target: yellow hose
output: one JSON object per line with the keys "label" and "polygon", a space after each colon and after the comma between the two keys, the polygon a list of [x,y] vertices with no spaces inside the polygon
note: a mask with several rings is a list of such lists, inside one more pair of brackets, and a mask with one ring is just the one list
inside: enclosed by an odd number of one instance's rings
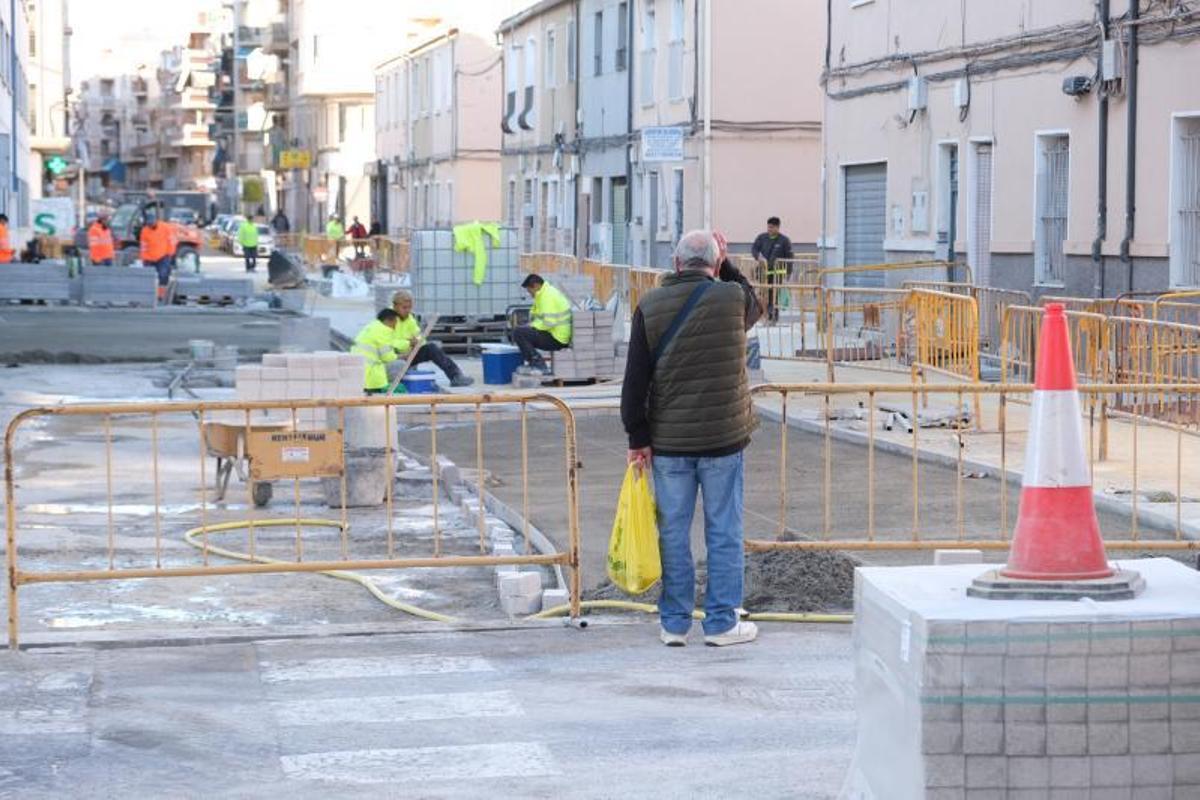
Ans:
{"label": "yellow hose", "polygon": [[[800,613],[782,612],[761,612],[747,614],[744,618],[752,621],[810,623],[853,623],[853,614]],[[593,600],[580,602],[581,609],[618,609],[654,613],[658,612],[657,605],[630,601],[612,600]],[[571,606],[564,604],[544,610],[526,619],[548,619],[569,613]],[[705,612],[695,609],[692,614],[693,619],[702,620]]]}
{"label": "yellow hose", "polygon": [[[310,526],[342,529],[341,521],[303,518],[299,519],[282,519],[244,520],[212,524],[189,529],[183,536],[192,547],[203,550],[207,546],[194,538],[203,534],[221,533],[252,528]],[[375,597],[390,607],[417,617],[449,624],[461,623],[463,620],[399,601],[387,594],[371,579],[354,572],[342,570],[332,570],[316,573],[359,584]],[[744,617],[750,621],[807,623],[849,623],[853,621],[853,614],[762,612],[749,614]],[[580,602],[581,609],[610,609],[657,613],[658,605],[622,600],[590,600]],[[262,563],[291,563],[279,559],[239,552],[209,544],[206,551],[231,559]],[[545,620],[570,613],[570,605],[562,604],[526,617],[525,620]],[[702,620],[705,612],[695,609],[692,614],[693,619]]]}
{"label": "yellow hose", "polygon": [[[343,525],[338,521],[318,519],[266,519],[253,521],[245,520],[215,524],[193,528],[185,532],[184,537],[187,542],[198,549],[205,549],[204,543],[195,541],[195,537],[206,533],[210,534],[264,527],[294,527],[298,525],[317,527],[332,527],[341,530]],[[354,572],[342,570],[331,570],[318,573],[341,580],[357,583],[382,602],[395,609],[417,617],[444,623],[461,623],[460,619],[424,609],[417,606],[399,601],[387,594],[371,579]],[[220,556],[237,560],[264,563],[290,563],[279,559],[239,552],[208,544],[207,550]]]}

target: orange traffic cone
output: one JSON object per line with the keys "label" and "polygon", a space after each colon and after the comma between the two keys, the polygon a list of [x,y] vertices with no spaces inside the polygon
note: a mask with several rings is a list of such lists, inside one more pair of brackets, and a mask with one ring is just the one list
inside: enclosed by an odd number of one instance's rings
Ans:
{"label": "orange traffic cone", "polygon": [[1063,304],[1051,303],[1045,306],[1040,338],[1019,513],[1007,565],[982,576],[967,590],[972,596],[1062,599],[1089,596],[1099,599],[1128,599],[1145,586],[1138,574],[1114,569],[1108,562],[1095,511],[1085,446],[1080,403]]}
{"label": "orange traffic cone", "polygon": [[1006,568],[1000,571],[1005,577],[1036,580],[1086,580],[1112,576],[1114,571],[1108,564],[1094,506],[1090,473],[1086,456],[1080,404],[1063,304],[1052,303],[1045,306],[1040,339],[1018,519]]}

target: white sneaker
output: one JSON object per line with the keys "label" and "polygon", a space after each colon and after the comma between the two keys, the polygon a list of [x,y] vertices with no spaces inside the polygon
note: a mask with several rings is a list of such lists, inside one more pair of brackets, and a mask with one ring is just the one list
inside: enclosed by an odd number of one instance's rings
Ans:
{"label": "white sneaker", "polygon": [[725,646],[753,642],[757,635],[757,627],[753,622],[745,621],[737,621],[734,626],[724,633],[705,636],[705,644],[711,646]]}
{"label": "white sneaker", "polygon": [[687,641],[687,634],[676,634],[668,631],[660,626],[660,640],[666,645],[670,647],[682,647],[686,645]]}

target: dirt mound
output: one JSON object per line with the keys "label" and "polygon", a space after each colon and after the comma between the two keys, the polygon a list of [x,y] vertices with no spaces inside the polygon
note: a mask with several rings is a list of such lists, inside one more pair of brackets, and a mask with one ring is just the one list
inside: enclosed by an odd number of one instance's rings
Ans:
{"label": "dirt mound", "polygon": [[[743,606],[752,612],[768,612],[848,611],[853,606],[853,570],[860,562],[843,553],[827,551],[792,550],[787,551],[754,552],[746,554],[744,599]],[[632,597],[607,580],[602,585],[584,593],[584,600],[629,600],[654,604],[658,602],[659,585],[640,595]],[[696,607],[703,608],[706,575],[705,565],[701,563],[697,569]]]}

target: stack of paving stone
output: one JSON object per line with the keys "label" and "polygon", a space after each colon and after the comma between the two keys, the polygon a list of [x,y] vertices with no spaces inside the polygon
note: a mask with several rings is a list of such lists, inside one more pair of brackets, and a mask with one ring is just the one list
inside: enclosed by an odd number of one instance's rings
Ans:
{"label": "stack of paving stone", "polygon": [[157,303],[157,290],[158,280],[157,273],[153,268],[133,266],[100,266],[87,268],[83,271],[82,282],[82,303],[89,305],[130,306],[154,307]]}
{"label": "stack of paving stone", "polygon": [[[1167,558],[1124,563],[1144,574],[1149,588],[1144,597],[1116,602],[977,600],[944,588],[931,570],[960,575],[967,584],[980,567],[963,566],[860,570],[857,577],[855,635],[859,734],[851,780],[860,796],[943,799],[967,797],[1161,798],[1200,796],[1200,575]],[[906,587],[893,576],[899,571],[920,572]]]}
{"label": "stack of paving stone", "polygon": [[3,265],[3,280],[0,280],[0,300],[62,302],[71,301],[71,280],[68,267],[62,263],[43,262],[39,264],[11,263]]}
{"label": "stack of paving stone", "polygon": [[[361,356],[330,351],[311,353],[264,354],[261,365],[239,365],[235,371],[236,395],[239,400],[256,401],[316,400],[361,397],[363,392],[364,365]],[[326,410],[319,408],[295,409],[295,419],[300,430],[324,429],[328,423]],[[273,421],[291,421],[293,410],[284,408],[255,412],[258,418]]]}
{"label": "stack of paving stone", "polygon": [[618,374],[619,367],[623,369],[623,363],[618,365],[613,339],[614,311],[583,311],[575,310],[573,314],[572,342],[569,348],[553,352],[552,357],[553,374],[556,379],[574,381],[610,378]]}

